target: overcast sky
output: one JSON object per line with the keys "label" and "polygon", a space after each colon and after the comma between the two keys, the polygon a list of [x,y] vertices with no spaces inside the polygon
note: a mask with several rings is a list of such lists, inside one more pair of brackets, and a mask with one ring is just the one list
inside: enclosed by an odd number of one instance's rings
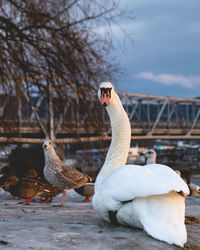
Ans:
{"label": "overcast sky", "polygon": [[[134,44],[126,43],[126,52],[123,54],[118,48],[115,53],[121,64],[128,73],[127,77],[119,80],[118,85],[120,90],[128,91],[132,92],[149,94],[173,96],[192,97],[200,96],[200,0],[121,0],[121,4],[133,10],[132,14],[134,19],[126,22],[122,22],[123,27],[130,33],[134,42]],[[122,37],[121,33],[114,29],[115,36],[120,40]]]}

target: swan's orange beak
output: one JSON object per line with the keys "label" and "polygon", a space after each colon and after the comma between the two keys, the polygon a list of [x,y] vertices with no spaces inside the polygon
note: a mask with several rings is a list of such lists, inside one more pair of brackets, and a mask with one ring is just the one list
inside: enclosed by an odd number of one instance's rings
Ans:
{"label": "swan's orange beak", "polygon": [[102,93],[101,99],[101,103],[103,106],[107,106],[108,105],[110,100],[110,95],[109,97],[106,93]]}
{"label": "swan's orange beak", "polygon": [[104,106],[110,105],[109,104],[111,96],[111,88],[102,88],[101,91],[101,104]]}

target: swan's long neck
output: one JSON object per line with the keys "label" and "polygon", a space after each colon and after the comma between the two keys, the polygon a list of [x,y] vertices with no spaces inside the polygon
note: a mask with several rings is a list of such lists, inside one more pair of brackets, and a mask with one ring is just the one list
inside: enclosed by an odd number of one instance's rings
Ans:
{"label": "swan's long neck", "polygon": [[104,164],[102,168],[97,177],[95,184],[95,191],[99,188],[102,183],[114,169],[124,165],[126,164],[128,154],[130,146],[131,135],[131,131],[130,124],[128,117],[124,109],[118,96],[116,96],[115,100],[116,101],[106,107],[110,119],[112,131],[112,140],[108,151],[106,157]]}

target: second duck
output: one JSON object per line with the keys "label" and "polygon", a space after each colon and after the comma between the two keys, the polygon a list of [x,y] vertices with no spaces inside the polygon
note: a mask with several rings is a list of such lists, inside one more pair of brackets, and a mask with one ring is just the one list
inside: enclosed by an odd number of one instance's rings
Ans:
{"label": "second duck", "polygon": [[82,173],[73,167],[67,165],[59,158],[54,149],[52,141],[48,140],[45,140],[43,144],[45,159],[44,175],[46,179],[51,185],[67,190],[77,188],[82,186],[85,184],[92,182],[92,178],[87,175],[83,173]]}

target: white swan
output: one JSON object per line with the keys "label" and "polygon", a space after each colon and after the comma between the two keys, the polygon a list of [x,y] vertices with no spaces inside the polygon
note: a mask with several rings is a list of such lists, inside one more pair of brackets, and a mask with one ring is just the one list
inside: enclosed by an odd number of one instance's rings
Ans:
{"label": "white swan", "polygon": [[155,238],[166,242],[172,244],[183,246],[187,239],[187,235],[184,222],[185,216],[185,197],[189,192],[187,185],[172,169],[166,166],[158,164],[152,164],[144,166],[132,165],[125,165],[130,145],[131,132],[129,120],[120,100],[111,83],[106,82],[101,84],[98,93],[101,103],[105,106],[110,118],[112,130],[112,141],[103,166],[97,177],[95,184],[95,193],[92,200],[94,208],[103,219],[109,222],[124,224],[144,229],[150,235]]}

